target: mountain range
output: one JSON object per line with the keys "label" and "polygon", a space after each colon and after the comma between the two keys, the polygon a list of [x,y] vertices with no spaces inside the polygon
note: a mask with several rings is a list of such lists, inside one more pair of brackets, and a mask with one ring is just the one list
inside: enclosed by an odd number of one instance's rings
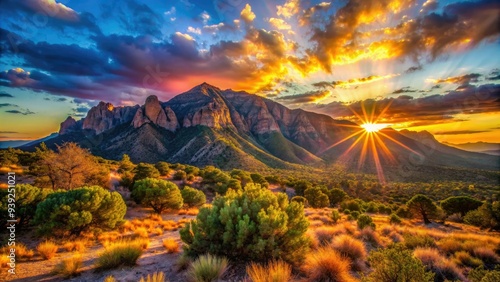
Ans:
{"label": "mountain range", "polygon": [[[214,165],[224,169],[239,168],[251,169],[274,168],[298,168],[303,165],[324,167],[334,163],[341,163],[349,168],[355,168],[374,173],[378,165],[397,168],[405,165],[439,167],[453,167],[495,170],[499,168],[498,157],[484,154],[465,151],[439,143],[430,133],[419,133],[408,131],[398,131],[388,128],[382,130],[377,136],[361,140],[358,133],[364,129],[350,121],[333,119],[329,116],[297,109],[290,109],[274,101],[241,91],[225,90],[204,83],[165,102],[160,102],[156,96],[149,96],[143,105],[116,107],[109,103],[101,102],[90,109],[85,118],[78,120],[69,117],[61,123],[58,136],[44,141],[50,147],[66,142],[78,142],[82,147],[89,148],[95,155],[117,160],[127,153],[134,162],[153,162],[161,161],[185,163],[199,166]],[[370,146],[378,138],[385,146]],[[24,149],[32,149],[38,144],[30,144]]]}

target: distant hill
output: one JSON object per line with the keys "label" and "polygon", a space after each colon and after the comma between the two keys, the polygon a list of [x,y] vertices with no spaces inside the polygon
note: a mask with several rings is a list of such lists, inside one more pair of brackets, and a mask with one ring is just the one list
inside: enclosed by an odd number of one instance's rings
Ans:
{"label": "distant hill", "polygon": [[500,155],[500,143],[477,142],[472,143],[472,142],[457,144],[444,142],[446,143],[444,144],[464,150],[474,152],[479,152],[494,155]]}
{"label": "distant hill", "polygon": [[16,140],[0,141],[0,149],[3,149],[11,147],[14,148],[22,146],[30,146],[35,145],[53,138],[57,137],[59,134],[57,132],[50,134],[51,135],[39,139],[33,140]]}
{"label": "distant hill", "polygon": [[[322,166],[339,163],[349,168],[372,172],[377,172],[379,166],[398,169],[409,164],[413,166],[450,167],[496,170],[499,166],[498,157],[460,150],[437,142],[430,133],[419,134],[385,129],[379,134],[369,136],[371,140],[380,139],[384,146],[371,146],[369,142],[357,139],[363,129],[355,123],[343,120],[335,120],[329,116],[305,111],[300,109],[290,109],[274,101],[249,93],[224,90],[204,83],[165,102],[160,102],[156,96],[149,96],[143,106],[115,107],[109,103],[102,102],[90,109],[85,119],[77,121],[69,117],[62,123],[58,136],[45,142],[50,147],[69,141],[77,142],[82,146],[90,149],[94,154],[117,160],[126,152],[134,162],[153,162],[162,161],[186,163],[200,166],[213,165],[226,169],[237,168],[254,169],[271,168],[296,168],[301,165]],[[28,144],[22,148],[33,150],[36,144]],[[365,161],[360,161],[362,154],[366,155]]]}

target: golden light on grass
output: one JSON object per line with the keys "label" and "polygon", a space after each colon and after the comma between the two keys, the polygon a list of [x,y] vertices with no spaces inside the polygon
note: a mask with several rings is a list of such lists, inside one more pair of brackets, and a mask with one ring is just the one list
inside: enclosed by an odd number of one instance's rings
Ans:
{"label": "golden light on grass", "polygon": [[173,239],[169,238],[163,240],[163,245],[169,254],[170,253],[175,253],[179,252],[179,249],[180,247],[177,241]]}

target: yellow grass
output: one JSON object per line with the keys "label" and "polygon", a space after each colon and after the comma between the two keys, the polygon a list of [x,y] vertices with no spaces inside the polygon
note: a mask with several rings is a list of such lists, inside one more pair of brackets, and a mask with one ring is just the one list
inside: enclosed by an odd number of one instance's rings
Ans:
{"label": "yellow grass", "polygon": [[270,261],[267,265],[263,265],[252,263],[246,267],[246,271],[252,282],[287,282],[292,281],[292,269],[290,265],[282,261]]}
{"label": "yellow grass", "polygon": [[335,250],[342,255],[348,257],[353,263],[359,260],[363,261],[366,260],[367,254],[365,246],[363,242],[348,235],[342,235],[335,238],[332,242],[331,247]]}
{"label": "yellow grass", "polygon": [[154,272],[152,275],[148,274],[146,278],[141,277],[140,281],[138,282],[162,282],[166,281],[165,278],[165,274],[162,272]]}
{"label": "yellow grass", "polygon": [[73,241],[70,241],[66,242],[63,246],[63,248],[70,252],[75,251],[80,252],[84,252],[86,249],[86,242],[82,240],[77,240]]}
{"label": "yellow grass", "polygon": [[322,281],[352,282],[357,281],[350,273],[350,261],[338,253],[329,248],[321,248],[316,251],[314,251],[307,255],[303,266],[303,270],[308,277],[304,280],[309,282]]}
{"label": "yellow grass", "polygon": [[414,256],[421,260],[424,265],[430,270],[434,272],[438,276],[440,276],[442,280],[446,279],[451,280],[465,280],[465,278],[460,270],[454,262],[441,255],[437,249],[433,248],[416,248],[414,251]]}
{"label": "yellow grass", "polygon": [[155,234],[155,235],[159,236],[163,234],[163,229],[158,227],[158,228],[153,229],[151,233]]}
{"label": "yellow grass", "polygon": [[135,229],[134,232],[135,235],[142,238],[147,238],[149,237],[148,232],[148,230],[144,227],[139,227]]}
{"label": "yellow grass", "polygon": [[53,274],[60,275],[65,278],[69,278],[74,276],[77,275],[82,265],[82,258],[79,254],[69,258],[63,260],[55,266],[52,272]]}
{"label": "yellow grass", "polygon": [[173,239],[169,238],[163,240],[163,245],[167,251],[167,253],[175,253],[179,252],[179,249],[180,247],[177,241]]}
{"label": "yellow grass", "polygon": [[150,239],[149,238],[145,238],[142,237],[138,238],[137,238],[133,241],[136,243],[144,250],[147,250],[145,249],[149,248],[150,243]]}
{"label": "yellow grass", "polygon": [[41,243],[37,246],[37,250],[38,252],[44,259],[49,260],[53,258],[58,250],[58,246],[54,243],[50,241],[46,241]]}
{"label": "yellow grass", "polygon": [[15,247],[16,258],[18,258],[22,260],[27,259],[25,260],[30,260],[34,255],[34,251],[26,247],[24,244],[20,243],[16,243],[14,249]]}

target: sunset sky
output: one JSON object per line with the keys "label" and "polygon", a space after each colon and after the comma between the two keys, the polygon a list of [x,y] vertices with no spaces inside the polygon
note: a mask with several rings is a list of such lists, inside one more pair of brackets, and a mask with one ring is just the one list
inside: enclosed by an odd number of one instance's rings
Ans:
{"label": "sunset sky", "polygon": [[101,100],[112,103],[116,106],[142,104],[147,96],[154,94],[165,101],[203,82],[225,89],[243,90],[272,99],[291,108],[300,108],[360,122],[353,112],[362,113],[363,107],[376,116],[384,109],[379,121],[397,129],[428,130],[440,141],[458,143],[482,141],[500,142],[500,2],[496,0],[462,1],[369,0],[317,1],[182,0],[178,1],[99,1],[5,0],[0,3],[0,121],[0,140],[37,139],[59,130],[59,125],[69,114],[81,119],[89,109]]}

